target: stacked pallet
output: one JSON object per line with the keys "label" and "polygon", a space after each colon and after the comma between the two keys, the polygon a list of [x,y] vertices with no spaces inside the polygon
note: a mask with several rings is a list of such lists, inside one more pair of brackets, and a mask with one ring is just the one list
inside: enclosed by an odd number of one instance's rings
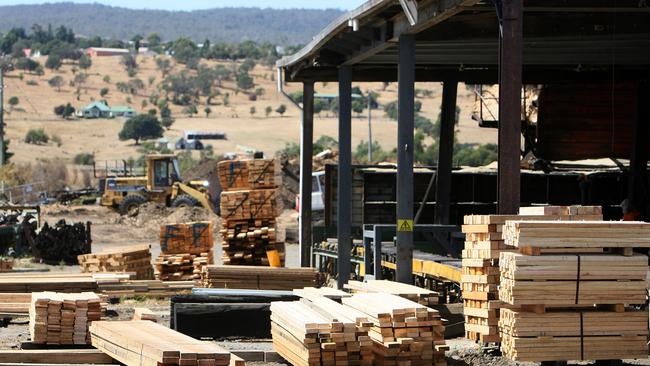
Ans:
{"label": "stacked pallet", "polygon": [[269,260],[266,253],[271,250],[277,250],[283,254],[283,249],[281,245],[276,242],[276,224],[275,219],[258,219],[256,220],[233,221],[223,222],[221,233],[223,240],[223,263],[227,265],[256,265],[269,266]]}
{"label": "stacked pallet", "polygon": [[154,264],[155,268],[155,278],[164,281],[190,281],[196,279],[196,272],[200,273],[204,265],[213,264],[213,256],[212,251],[204,253],[196,254],[163,254],[159,255]]}
{"label": "stacked pallet", "polygon": [[213,231],[213,227],[211,222],[192,222],[188,223],[170,224],[161,226],[160,233],[160,237],[161,253],[154,263],[155,270],[154,273],[156,279],[164,281],[190,281],[200,278],[200,274],[203,266],[213,264],[214,262],[213,248],[214,244]]}
{"label": "stacked pallet", "polygon": [[395,295],[380,293],[362,293],[346,298],[342,298],[343,304],[356,310],[366,315],[368,320],[373,323],[369,333],[372,340],[376,363],[380,365],[434,365],[438,366],[446,364],[444,353],[446,349],[444,338],[444,327],[437,311]]}
{"label": "stacked pallet", "polygon": [[274,160],[257,159],[253,160],[225,161],[218,164],[218,172],[223,190],[220,203],[222,222],[221,232],[223,239],[223,264],[231,265],[282,266],[284,261],[283,246],[276,242],[277,190],[276,185]]}
{"label": "stacked pallet", "polygon": [[436,292],[410,285],[386,280],[369,280],[364,282],[354,281],[349,281],[344,287],[355,292],[372,293],[387,293],[399,296],[404,298],[426,306],[438,304],[439,294]]}
{"label": "stacked pallet", "polygon": [[313,268],[280,268],[249,266],[223,266],[212,265],[203,267],[201,278],[202,287],[207,288],[253,289],[268,290],[290,290],[301,287],[312,287],[317,285],[318,279],[318,272]]}
{"label": "stacked pallet", "polygon": [[144,280],[153,278],[153,269],[151,263],[151,258],[150,247],[146,245],[124,247],[103,251],[99,253],[81,255],[77,256],[80,267],[82,273],[113,272],[130,272],[135,273],[135,279]]}
{"label": "stacked pallet", "polygon": [[503,338],[501,347],[504,355],[516,361],[598,360],[647,358],[648,314],[625,306],[644,304],[646,295],[647,255],[634,255],[632,249],[638,247],[650,248],[650,224],[629,222],[563,222],[541,221],[508,221],[503,228],[506,243],[518,249],[519,253],[502,253],[500,260],[501,283],[499,293],[501,300],[509,304],[510,309],[501,309],[500,330]]}
{"label": "stacked pallet", "polygon": [[251,160],[226,160],[218,163],[218,176],[222,190],[230,190],[267,188],[276,186],[275,165],[275,161],[271,159],[253,159]]}
{"label": "stacked pallet", "polygon": [[465,247],[462,253],[462,264],[461,287],[463,292],[466,338],[481,343],[500,343],[500,336],[498,330],[499,309],[505,305],[499,300],[498,287],[500,282],[499,263],[499,255],[503,252],[517,251],[505,242],[502,233],[504,224],[509,220],[540,220],[538,219],[565,221],[602,220],[601,208],[594,206],[539,206],[537,207],[522,207],[519,215],[475,215],[465,216],[464,220],[463,231],[466,235]]}
{"label": "stacked pallet", "polygon": [[[156,323],[149,321],[98,321],[91,324],[90,329],[92,345],[103,352],[122,363],[129,366],[177,365],[198,366],[208,365],[213,366],[229,366],[232,354],[213,343],[196,340]],[[236,366],[243,366],[244,362],[238,362]]]}
{"label": "stacked pallet", "polygon": [[32,342],[38,344],[62,345],[79,344],[85,344],[89,343],[88,327],[91,322],[100,320],[103,312],[100,297],[93,293],[65,294],[50,292],[32,293],[30,313],[30,331]]}

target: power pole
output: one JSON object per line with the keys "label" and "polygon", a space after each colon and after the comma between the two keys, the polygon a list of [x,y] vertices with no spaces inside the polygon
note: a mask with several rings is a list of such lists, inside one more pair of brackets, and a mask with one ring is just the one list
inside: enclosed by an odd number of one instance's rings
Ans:
{"label": "power pole", "polygon": [[367,99],[368,109],[368,164],[372,163],[373,159],[373,154],[372,129],[371,122],[372,124],[371,105],[372,105],[371,100],[371,93],[369,90]]}
{"label": "power pole", "polygon": [[5,70],[3,65],[0,65],[0,167],[4,166],[5,162],[5,152],[4,129],[4,91],[3,93],[4,87],[4,72]]}

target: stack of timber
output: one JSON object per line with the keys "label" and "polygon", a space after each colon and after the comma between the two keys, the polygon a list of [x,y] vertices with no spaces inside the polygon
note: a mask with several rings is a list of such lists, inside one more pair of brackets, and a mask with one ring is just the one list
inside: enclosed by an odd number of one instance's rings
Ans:
{"label": "stack of timber", "polygon": [[82,273],[110,272],[131,272],[135,273],[135,278],[139,280],[153,279],[153,269],[151,263],[151,257],[150,248],[148,245],[140,246],[124,247],[116,249],[108,250],[98,253],[81,255],[77,256]]}
{"label": "stack of timber", "polygon": [[542,221],[508,221],[504,227],[505,242],[518,249],[519,253],[502,253],[500,259],[501,284],[499,290],[500,299],[509,305],[510,309],[501,309],[500,329],[502,336],[501,348],[504,355],[516,361],[542,361],[597,360],[647,358],[648,313],[636,311],[627,305],[639,305],[645,303],[646,292],[647,256],[634,254],[632,248],[650,247],[650,224],[630,222],[564,222]]}
{"label": "stack of timber", "polygon": [[17,315],[22,315],[29,314],[29,312],[31,301],[31,293],[0,293],[0,319],[2,316],[2,314]]}
{"label": "stack of timber", "polygon": [[438,304],[439,300],[439,293],[425,289],[419,287],[386,280],[369,280],[364,282],[354,281],[349,281],[345,286],[345,288],[358,292],[386,293],[393,294],[426,306]]}
{"label": "stack of timber", "polygon": [[277,189],[274,188],[270,189],[258,189],[231,191],[226,191],[221,193],[221,217],[227,220],[247,220],[259,218],[271,218],[275,217],[277,213],[276,209]]}
{"label": "stack of timber", "polygon": [[154,312],[147,308],[138,307],[134,307],[134,314],[132,320],[136,321],[143,320],[155,322],[159,321],[158,320],[158,319]]}
{"label": "stack of timber", "polygon": [[203,366],[227,366],[231,364],[238,366],[245,366],[243,361],[231,363],[231,354],[215,344],[198,340],[182,334],[156,323],[149,321],[98,321],[91,324],[90,329],[92,345],[113,358],[128,366],[172,365]]}
{"label": "stack of timber", "polygon": [[0,272],[10,272],[13,268],[13,259],[5,258],[1,258],[0,256]]}
{"label": "stack of timber", "polygon": [[186,223],[169,224],[161,226],[160,231],[160,239],[161,251],[166,254],[198,254],[211,251],[214,245],[213,230],[213,226],[211,222],[192,222]]}
{"label": "stack of timber", "polygon": [[227,265],[252,265],[269,266],[269,260],[266,253],[271,250],[277,250],[282,253],[284,252],[281,244],[276,242],[276,224],[275,219],[257,219],[255,220],[230,220],[223,223],[221,232],[223,239],[223,263]]}
{"label": "stack of timber", "polygon": [[318,273],[315,268],[281,268],[250,266],[224,266],[212,265],[203,267],[201,282],[204,288],[254,289],[265,290],[290,290],[300,287],[312,287],[317,285],[318,279]]}
{"label": "stack of timber", "polygon": [[226,160],[218,163],[218,173],[220,184],[222,190],[238,190],[247,189],[274,188],[276,185],[276,177],[275,160],[271,159],[253,159],[251,160]]}
{"label": "stack of timber", "polygon": [[312,287],[305,287],[301,289],[294,289],[293,292],[296,296],[307,299],[310,299],[323,297],[331,300],[335,300],[340,303],[342,297],[348,297],[353,296],[349,293],[344,291],[329,287],[322,287],[318,288]]}
{"label": "stack of timber", "polygon": [[465,247],[462,253],[462,264],[461,287],[463,292],[466,338],[481,343],[497,343],[501,340],[498,330],[499,309],[505,305],[499,300],[498,287],[500,282],[499,265],[499,256],[501,252],[511,252],[517,250],[505,242],[502,234],[504,225],[509,220],[538,220],[571,221],[602,220],[602,212],[600,207],[594,206],[538,206],[536,207],[522,207],[519,215],[473,215],[465,216],[464,220],[463,231],[466,235]]}
{"label": "stack of timber", "polygon": [[[367,334],[372,323],[358,324],[346,317],[342,318],[331,314],[327,311],[310,303],[300,302],[272,302],[271,307],[271,329],[274,349],[294,366],[305,365],[321,365],[325,366],[344,365],[358,365],[369,366],[373,365],[373,342]],[[324,301],[332,302],[333,306],[344,307],[328,299],[320,298]]]}
{"label": "stack of timber", "polygon": [[65,294],[50,292],[32,293],[30,313],[30,331],[32,342],[38,344],[62,345],[79,344],[88,344],[90,339],[88,331],[88,327],[91,322],[100,320],[103,314],[101,300],[99,296],[93,293]]}
{"label": "stack of timber", "polygon": [[276,241],[277,193],[275,161],[267,159],[253,159],[255,160],[225,161],[218,164],[218,173],[222,188],[220,205],[222,221],[221,232],[223,239],[223,264],[230,265],[284,266],[284,246]]}
{"label": "stack of timber", "polygon": [[163,254],[159,255],[154,264],[155,268],[155,278],[164,281],[191,281],[197,278],[197,272],[200,273],[204,265],[213,264],[213,251],[197,254]]}
{"label": "stack of timber", "polygon": [[403,365],[407,366],[426,365],[434,365],[439,366],[446,365],[444,352],[448,349],[444,340],[444,327],[437,311],[395,295],[380,293],[360,293],[347,298],[342,298],[342,303],[366,315],[367,319],[372,323],[369,334],[373,342],[373,348],[375,356],[375,363],[379,365]]}
{"label": "stack of timber", "polygon": [[154,263],[155,269],[154,273],[156,279],[164,281],[190,281],[200,278],[200,274],[203,266],[213,264],[214,262],[213,248],[214,244],[213,231],[213,227],[211,222],[189,222],[191,223],[170,224],[161,226],[160,233],[160,237],[161,253]]}

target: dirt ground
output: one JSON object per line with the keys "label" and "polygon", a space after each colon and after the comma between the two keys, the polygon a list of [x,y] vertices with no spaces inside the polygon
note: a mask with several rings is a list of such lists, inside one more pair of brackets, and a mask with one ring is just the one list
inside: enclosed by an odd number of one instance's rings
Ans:
{"label": "dirt ground", "polygon": [[[97,206],[53,206],[43,206],[42,220],[53,222],[63,219],[71,222],[92,221],[93,252],[98,252],[109,248],[113,249],[134,244],[151,244],[153,257],[160,253],[160,247],[158,243],[159,228],[161,224],[183,221],[200,220],[210,220],[218,226],[219,218],[200,208],[171,210],[148,205],[141,208],[137,216],[122,217],[113,211]],[[447,355],[447,361],[450,366],[532,366],[536,363],[515,363],[497,355],[494,349],[483,350],[477,345],[463,338],[447,339],[450,350]],[[161,324],[169,325],[169,300],[143,299],[122,299],[121,303],[108,305],[109,320],[127,320],[132,318],[134,307],[148,307],[159,317]],[[5,328],[0,328],[0,349],[17,349],[21,343],[29,340],[28,318],[16,318]],[[227,349],[236,350],[272,350],[271,340],[214,340]],[[298,246],[294,243],[289,243],[286,248],[287,256],[287,265],[293,267],[298,265]],[[280,225],[295,225],[295,213],[288,210],[283,213]],[[50,266],[29,264],[31,266],[46,267],[53,271],[65,271],[74,272],[78,271],[78,266]],[[625,362],[625,365],[650,365],[650,359]],[[215,258],[220,262],[220,238],[216,235]],[[278,366],[273,363],[250,363],[251,366]],[[583,362],[571,364],[588,364]]]}

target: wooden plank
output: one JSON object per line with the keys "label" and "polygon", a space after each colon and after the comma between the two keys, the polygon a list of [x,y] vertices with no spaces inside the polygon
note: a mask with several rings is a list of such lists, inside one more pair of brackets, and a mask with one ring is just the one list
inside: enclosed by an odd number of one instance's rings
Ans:
{"label": "wooden plank", "polygon": [[0,350],[0,362],[5,363],[56,364],[68,364],[71,362],[78,364],[110,364],[115,363],[111,357],[98,350],[88,349],[66,349],[64,350]]}

